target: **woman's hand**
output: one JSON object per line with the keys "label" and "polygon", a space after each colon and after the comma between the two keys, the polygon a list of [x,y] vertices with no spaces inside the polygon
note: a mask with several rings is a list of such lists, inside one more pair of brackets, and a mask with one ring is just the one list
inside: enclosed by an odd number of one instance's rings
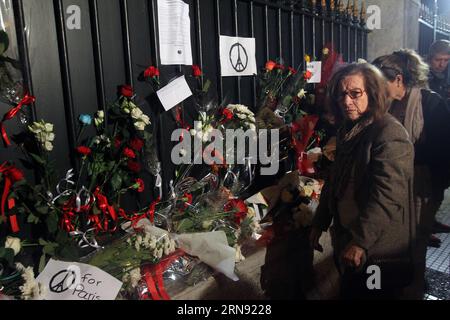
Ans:
{"label": "woman's hand", "polygon": [[343,256],[342,257],[343,263],[347,266],[355,268],[359,268],[362,264],[364,259],[365,259],[365,250],[359,246],[350,244],[343,252]]}
{"label": "woman's hand", "polygon": [[311,230],[309,238],[309,240],[311,248],[312,248],[320,252],[323,252],[323,248],[319,243],[320,238],[323,232],[318,228],[313,227]]}

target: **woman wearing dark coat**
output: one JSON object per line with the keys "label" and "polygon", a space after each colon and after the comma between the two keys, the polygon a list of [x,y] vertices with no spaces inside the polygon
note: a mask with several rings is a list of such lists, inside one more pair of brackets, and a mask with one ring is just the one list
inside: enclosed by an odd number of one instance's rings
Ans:
{"label": "woman wearing dark coat", "polygon": [[427,244],[435,246],[439,245],[434,239],[439,239],[431,237],[436,214],[443,199],[444,191],[448,186],[450,181],[449,173],[450,163],[449,159],[450,141],[449,125],[450,121],[450,112],[444,100],[438,94],[427,89],[429,68],[417,53],[409,49],[405,49],[377,58],[374,62],[386,76],[389,95],[392,100],[389,112],[397,118],[405,127],[415,148],[414,200],[419,219],[418,238],[418,245],[416,253],[416,265],[417,277],[414,287],[415,294],[417,299],[423,297],[424,291],[424,281],[426,250]]}
{"label": "woman wearing dark coat", "polygon": [[[413,185],[413,165],[414,151],[405,128],[393,117],[387,113],[387,96],[384,78],[378,69],[369,64],[354,64],[345,67],[336,73],[331,83],[329,95],[331,109],[340,127],[337,139],[336,159],[329,178],[325,184],[314,220],[310,237],[311,245],[317,249],[321,234],[328,229],[333,221],[331,228],[335,260],[341,275],[341,295],[343,299],[359,299],[396,298],[400,297],[402,288],[408,283],[412,264],[412,256],[415,234],[415,220],[412,189]],[[371,278],[373,270],[372,265],[379,267],[379,278]]]}

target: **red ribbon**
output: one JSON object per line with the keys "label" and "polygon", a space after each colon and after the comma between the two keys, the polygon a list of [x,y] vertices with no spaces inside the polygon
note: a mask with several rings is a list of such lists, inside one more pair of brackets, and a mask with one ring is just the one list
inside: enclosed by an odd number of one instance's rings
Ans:
{"label": "red ribbon", "polygon": [[152,224],[154,224],[154,217],[156,206],[161,200],[161,198],[159,197],[154,201],[152,202],[149,208],[149,209],[146,214],[149,218]]}
{"label": "red ribbon", "polygon": [[179,249],[174,252],[166,257],[155,265],[148,265],[144,266],[142,270],[150,295],[153,300],[171,300],[169,295],[167,293],[164,284],[163,275],[165,271],[173,262],[185,253]]}
{"label": "red ribbon", "polygon": [[[103,225],[97,215],[91,215],[90,220],[95,223],[97,229],[104,231],[108,231],[113,232],[117,229],[117,225],[118,219],[117,214],[113,206],[109,204],[107,198],[100,192],[100,188],[97,186],[94,196],[97,200],[98,204],[98,208],[102,211],[103,215]],[[113,228],[109,230],[109,216],[115,223]]]}
{"label": "red ribbon", "polygon": [[11,145],[11,143],[7,135],[3,122],[7,121],[15,117],[16,115],[21,109],[24,105],[28,105],[34,103],[36,99],[32,96],[30,96],[27,94],[19,103],[18,105],[7,112],[4,116],[2,121],[0,121],[0,129],[2,137],[4,142],[7,147]]}
{"label": "red ribbon", "polygon": [[[11,187],[13,183],[10,173],[13,169],[18,170],[13,166],[7,166],[7,163],[3,163],[0,167],[0,173],[2,173],[5,181],[3,193],[1,198],[0,211],[3,218],[6,216],[5,209],[7,199],[10,192]],[[10,222],[13,233],[19,232],[19,228],[16,215],[10,215]],[[11,210],[15,207],[15,201],[13,197],[8,200],[8,209]]]}

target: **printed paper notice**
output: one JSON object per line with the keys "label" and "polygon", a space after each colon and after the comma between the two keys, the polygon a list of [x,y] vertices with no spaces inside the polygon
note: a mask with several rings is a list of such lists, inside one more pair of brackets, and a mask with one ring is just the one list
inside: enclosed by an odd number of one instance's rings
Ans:
{"label": "printed paper notice", "polygon": [[192,92],[183,74],[182,76],[174,80],[164,87],[157,92],[158,97],[162,104],[165,110],[168,111],[189,97],[192,96]]}
{"label": "printed paper notice", "polygon": [[39,275],[36,280],[44,285],[47,289],[44,299],[47,300],[114,300],[122,287],[122,282],[113,277],[100,269],[86,264],[62,262],[51,259],[43,270]]}
{"label": "printed paper notice", "polygon": [[309,71],[312,73],[312,77],[308,80],[308,83],[320,83],[321,81],[321,76],[322,62],[318,61],[320,62],[314,61],[316,62],[311,62],[307,63],[307,71]]}
{"label": "printed paper notice", "polygon": [[235,76],[251,76],[257,74],[257,70],[255,50],[255,38],[246,38],[238,37],[220,36],[220,50],[221,72],[222,77]]}
{"label": "printed paper notice", "polygon": [[189,13],[189,5],[181,0],[158,0],[158,19],[159,37],[161,64],[164,65],[192,65],[191,33],[191,29]]}

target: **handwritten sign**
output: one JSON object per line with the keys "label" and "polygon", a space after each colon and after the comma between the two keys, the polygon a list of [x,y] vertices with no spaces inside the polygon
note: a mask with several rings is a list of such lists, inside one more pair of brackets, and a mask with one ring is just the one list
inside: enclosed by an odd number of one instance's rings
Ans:
{"label": "handwritten sign", "polygon": [[168,111],[189,97],[192,96],[192,92],[184,76],[182,76],[172,81],[164,87],[157,92],[158,97],[160,100],[165,110]]}
{"label": "handwritten sign", "polygon": [[255,38],[232,37],[226,36],[220,36],[220,52],[221,70],[221,74],[223,77],[234,76],[251,76],[257,74],[255,47]]}
{"label": "handwritten sign", "polygon": [[308,83],[319,83],[321,82],[322,62],[318,61],[320,62],[314,61],[316,62],[311,62],[307,63],[307,70],[311,72],[312,74],[311,80],[310,78],[308,81]]}
{"label": "handwritten sign", "polygon": [[86,264],[62,262],[51,259],[43,270],[39,275],[36,280],[47,287],[47,292],[44,300],[114,300],[122,287],[122,282],[113,277],[100,269]]}

